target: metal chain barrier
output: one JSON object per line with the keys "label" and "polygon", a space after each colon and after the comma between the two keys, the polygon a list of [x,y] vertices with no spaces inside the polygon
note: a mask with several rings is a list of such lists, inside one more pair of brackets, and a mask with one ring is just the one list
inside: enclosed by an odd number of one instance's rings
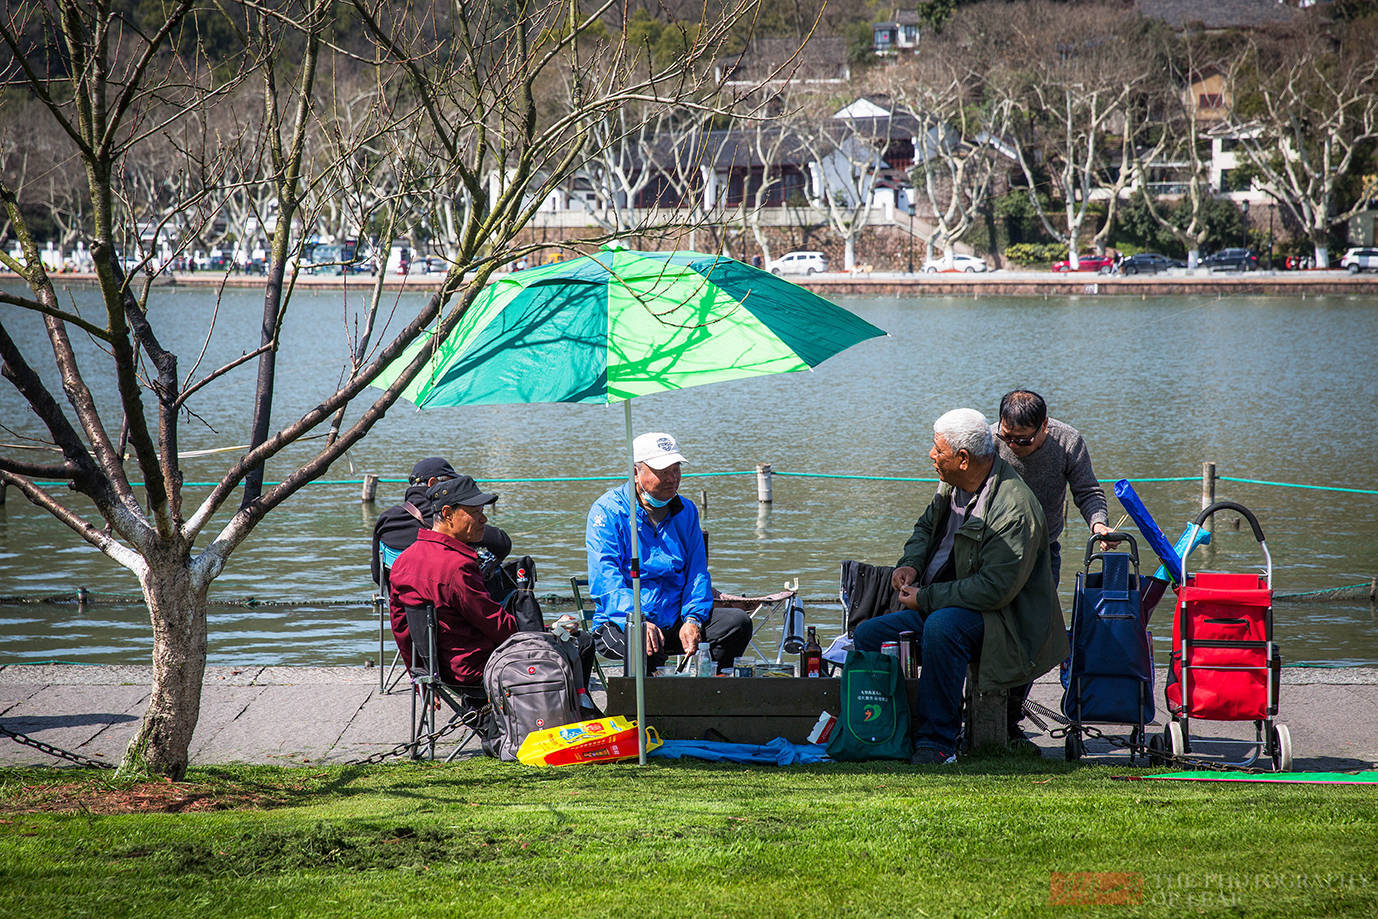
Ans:
{"label": "metal chain barrier", "polygon": [[[389,750],[379,752],[363,758],[347,761],[344,765],[370,765],[379,764],[390,758],[398,757],[422,746],[431,744],[462,727],[466,727],[476,731],[482,712],[471,710],[433,732],[420,737],[414,742],[409,741],[401,743]],[[89,768],[112,770],[117,768],[116,764],[96,760],[71,751],[65,750],[0,725],[0,735],[7,736],[19,743],[54,757],[67,760],[77,765]]]}
{"label": "metal chain barrier", "polygon": [[[1175,765],[1208,771],[1241,772],[1252,774],[1263,774],[1273,771],[1255,766],[1232,765],[1212,760],[1205,760],[1182,754],[1175,754],[1166,749],[1150,749],[1147,753],[1150,764],[1157,763],[1166,766]],[[1045,734],[1054,740],[1063,739],[1072,732],[1072,722],[1059,713],[1031,700],[1025,699],[1023,713]],[[1083,736],[1103,741],[1114,747],[1129,751],[1132,759],[1137,749],[1130,740],[1107,734],[1092,726],[1082,724],[1080,732]],[[1043,721],[1044,717],[1058,723],[1059,727],[1051,728]]]}
{"label": "metal chain barrier", "polygon": [[414,741],[403,742],[388,750],[375,753],[363,758],[347,761],[344,765],[375,765],[418,749],[423,745],[428,745],[464,726],[476,732],[484,709],[466,711],[455,719],[443,725],[435,731],[419,737]]}
{"label": "metal chain barrier", "polygon": [[117,768],[115,764],[95,760],[76,753],[59,748],[4,727],[0,725],[0,733],[23,745],[31,747],[51,756],[68,760],[78,765],[90,768],[107,769],[113,769]]}

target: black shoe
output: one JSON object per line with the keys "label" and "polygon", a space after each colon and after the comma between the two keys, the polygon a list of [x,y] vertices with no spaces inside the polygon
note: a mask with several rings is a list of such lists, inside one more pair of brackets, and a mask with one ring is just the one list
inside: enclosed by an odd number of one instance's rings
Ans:
{"label": "black shoe", "polygon": [[1037,758],[1042,757],[1042,751],[1035,742],[1021,732],[1016,735],[1010,737],[1007,744],[1010,751],[1015,754]]}
{"label": "black shoe", "polygon": [[911,757],[911,765],[954,765],[957,761],[955,754],[950,754],[933,747],[916,747]]}

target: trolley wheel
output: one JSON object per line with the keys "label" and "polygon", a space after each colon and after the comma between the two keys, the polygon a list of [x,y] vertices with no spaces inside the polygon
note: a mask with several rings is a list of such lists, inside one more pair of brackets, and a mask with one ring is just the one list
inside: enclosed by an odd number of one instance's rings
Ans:
{"label": "trolley wheel", "polygon": [[1164,727],[1163,740],[1163,749],[1174,757],[1182,757],[1186,752],[1185,735],[1179,722],[1171,721]]}
{"label": "trolley wheel", "polygon": [[1275,772],[1291,772],[1293,765],[1292,743],[1289,730],[1285,725],[1277,724],[1272,727],[1270,741],[1272,765]]}
{"label": "trolley wheel", "polygon": [[1064,748],[1065,752],[1065,759],[1070,762],[1081,760],[1085,752],[1085,746],[1081,737],[1077,734],[1073,733],[1068,733],[1065,738]]}
{"label": "trolley wheel", "polygon": [[1147,754],[1148,764],[1152,767],[1156,767],[1164,765],[1165,761],[1163,754],[1163,739],[1161,735],[1154,734],[1149,738],[1147,748]]}

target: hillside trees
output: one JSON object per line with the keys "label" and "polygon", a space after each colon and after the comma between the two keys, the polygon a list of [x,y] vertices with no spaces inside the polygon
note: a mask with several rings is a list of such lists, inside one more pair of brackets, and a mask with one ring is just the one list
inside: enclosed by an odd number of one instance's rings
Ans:
{"label": "hillside trees", "polygon": [[821,99],[804,106],[794,113],[790,127],[806,152],[813,175],[811,193],[816,196],[814,203],[823,207],[829,226],[843,242],[844,269],[850,271],[856,267],[856,244],[872,220],[874,197],[878,181],[887,165],[882,156],[893,140],[894,120],[889,117],[871,117],[834,114],[829,100]]}
{"label": "hillside trees", "polygon": [[919,62],[895,69],[894,95],[913,120],[914,164],[910,173],[913,203],[928,225],[924,238],[926,258],[933,259],[937,248],[947,252],[972,229],[987,202],[993,182],[1010,163],[1004,140],[1010,120],[1010,104],[1007,98],[980,96],[980,77],[971,71],[965,57],[950,49],[948,54],[932,53]]}
{"label": "hillside trees", "polygon": [[1257,174],[1257,180],[1301,228],[1314,248],[1316,267],[1329,267],[1329,235],[1331,228],[1345,222],[1378,195],[1378,60],[1373,53],[1373,40],[1378,37],[1378,24],[1370,20],[1362,27],[1346,30],[1338,51],[1332,51],[1320,36],[1312,35],[1269,46],[1256,43],[1233,66],[1230,79],[1235,88],[1230,120],[1244,155]]}
{"label": "hillside trees", "polygon": [[[1215,189],[1211,184],[1210,140],[1198,101],[1192,93],[1192,82],[1210,67],[1221,66],[1218,62],[1203,58],[1191,37],[1162,56],[1163,76],[1160,91],[1148,95],[1160,122],[1154,126],[1160,142],[1152,151],[1135,147],[1135,168],[1146,181],[1139,191],[1142,205],[1155,222],[1186,251],[1188,268],[1197,268],[1202,250],[1213,230],[1211,215]],[[1172,179],[1173,197],[1161,196],[1150,178],[1154,156],[1161,156],[1168,162],[1178,164]]]}
{"label": "hillside trees", "polygon": [[[1002,45],[992,82],[994,91],[1008,101],[1012,112],[1011,137],[1025,181],[1029,200],[1050,237],[1067,246],[1074,271],[1085,226],[1093,214],[1091,206],[1095,191],[1112,200],[1129,184],[1124,166],[1133,162],[1128,153],[1144,123],[1135,117],[1135,105],[1149,75],[1148,63],[1122,39],[1118,11],[1088,7],[1075,36],[1066,36],[1055,24],[1058,18],[1043,4],[1027,4],[1008,17],[1008,38]],[[1038,192],[1047,190],[1049,206]]]}
{"label": "hillside trees", "polygon": [[[135,28],[109,0],[17,0],[0,19],[0,39],[15,59],[25,95],[61,133],[64,156],[80,163],[86,239],[96,262],[98,311],[77,312],[42,263],[29,218],[33,183],[0,182],[0,201],[24,257],[0,256],[26,289],[0,292],[0,355],[4,376],[32,411],[32,422],[8,418],[39,450],[0,452],[0,479],[138,578],[153,630],[153,683],[144,719],[124,758],[123,769],[181,777],[198,715],[206,655],[208,590],[258,523],[326,470],[372,429],[426,362],[422,351],[386,391],[368,391],[369,382],[424,332],[447,336],[495,269],[523,250],[517,233],[598,141],[588,127],[624,105],[711,111],[716,105],[708,67],[730,27],[751,11],[747,0],[702,27],[669,64],[648,70],[615,31],[598,28],[615,6],[549,0],[524,6],[519,17],[488,3],[460,3],[416,9],[366,0],[292,0],[276,5],[168,3],[157,25]],[[309,226],[343,177],[373,176],[374,215],[406,214],[425,196],[460,199],[448,240],[454,265],[438,290],[420,306],[378,324],[377,297],[349,325],[358,330],[335,387],[310,394],[310,407],[284,419],[274,416],[279,334],[292,302],[299,228]],[[273,212],[261,324],[241,342],[243,354],[219,367],[201,367],[201,354],[170,351],[170,323],[181,321],[177,288],[161,284],[151,261],[137,279],[126,276],[116,256],[120,244],[138,235],[139,208],[126,206],[121,183],[154,146],[177,157],[181,178],[163,187],[158,219],[169,225],[208,226],[235,190],[253,184],[272,192],[257,208]],[[197,406],[227,398],[220,384],[254,365],[257,373],[243,412],[249,446],[229,453],[209,490],[185,491],[180,446],[187,428],[199,429]],[[334,118],[323,60],[346,54],[379,90],[362,121],[346,132]],[[574,74],[568,109],[550,116],[537,103],[541,87],[562,83],[564,74]],[[210,25],[234,53],[210,60],[184,30]],[[366,52],[347,52],[330,38],[332,25],[347,13]],[[43,348],[22,348],[11,329],[28,318],[42,325]],[[64,49],[58,66],[47,55],[54,46]],[[241,124],[236,136],[211,125]],[[371,163],[394,160],[386,174]]]}

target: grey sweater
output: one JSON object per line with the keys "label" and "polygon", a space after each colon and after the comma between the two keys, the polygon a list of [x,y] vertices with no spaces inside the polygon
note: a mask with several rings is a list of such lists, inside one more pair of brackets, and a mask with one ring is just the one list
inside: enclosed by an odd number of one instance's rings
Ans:
{"label": "grey sweater", "polygon": [[[1039,449],[1022,459],[1014,455],[1007,444],[996,437],[995,442],[999,456],[1014,468],[1036,496],[1044,510],[1050,543],[1057,542],[1064,527],[1064,504],[1066,489],[1070,486],[1075,503],[1089,526],[1097,522],[1108,524],[1107,501],[1103,490],[1092,468],[1089,453],[1082,437],[1075,428],[1049,417],[1047,438]],[[992,435],[998,431],[998,425],[992,425]]]}

